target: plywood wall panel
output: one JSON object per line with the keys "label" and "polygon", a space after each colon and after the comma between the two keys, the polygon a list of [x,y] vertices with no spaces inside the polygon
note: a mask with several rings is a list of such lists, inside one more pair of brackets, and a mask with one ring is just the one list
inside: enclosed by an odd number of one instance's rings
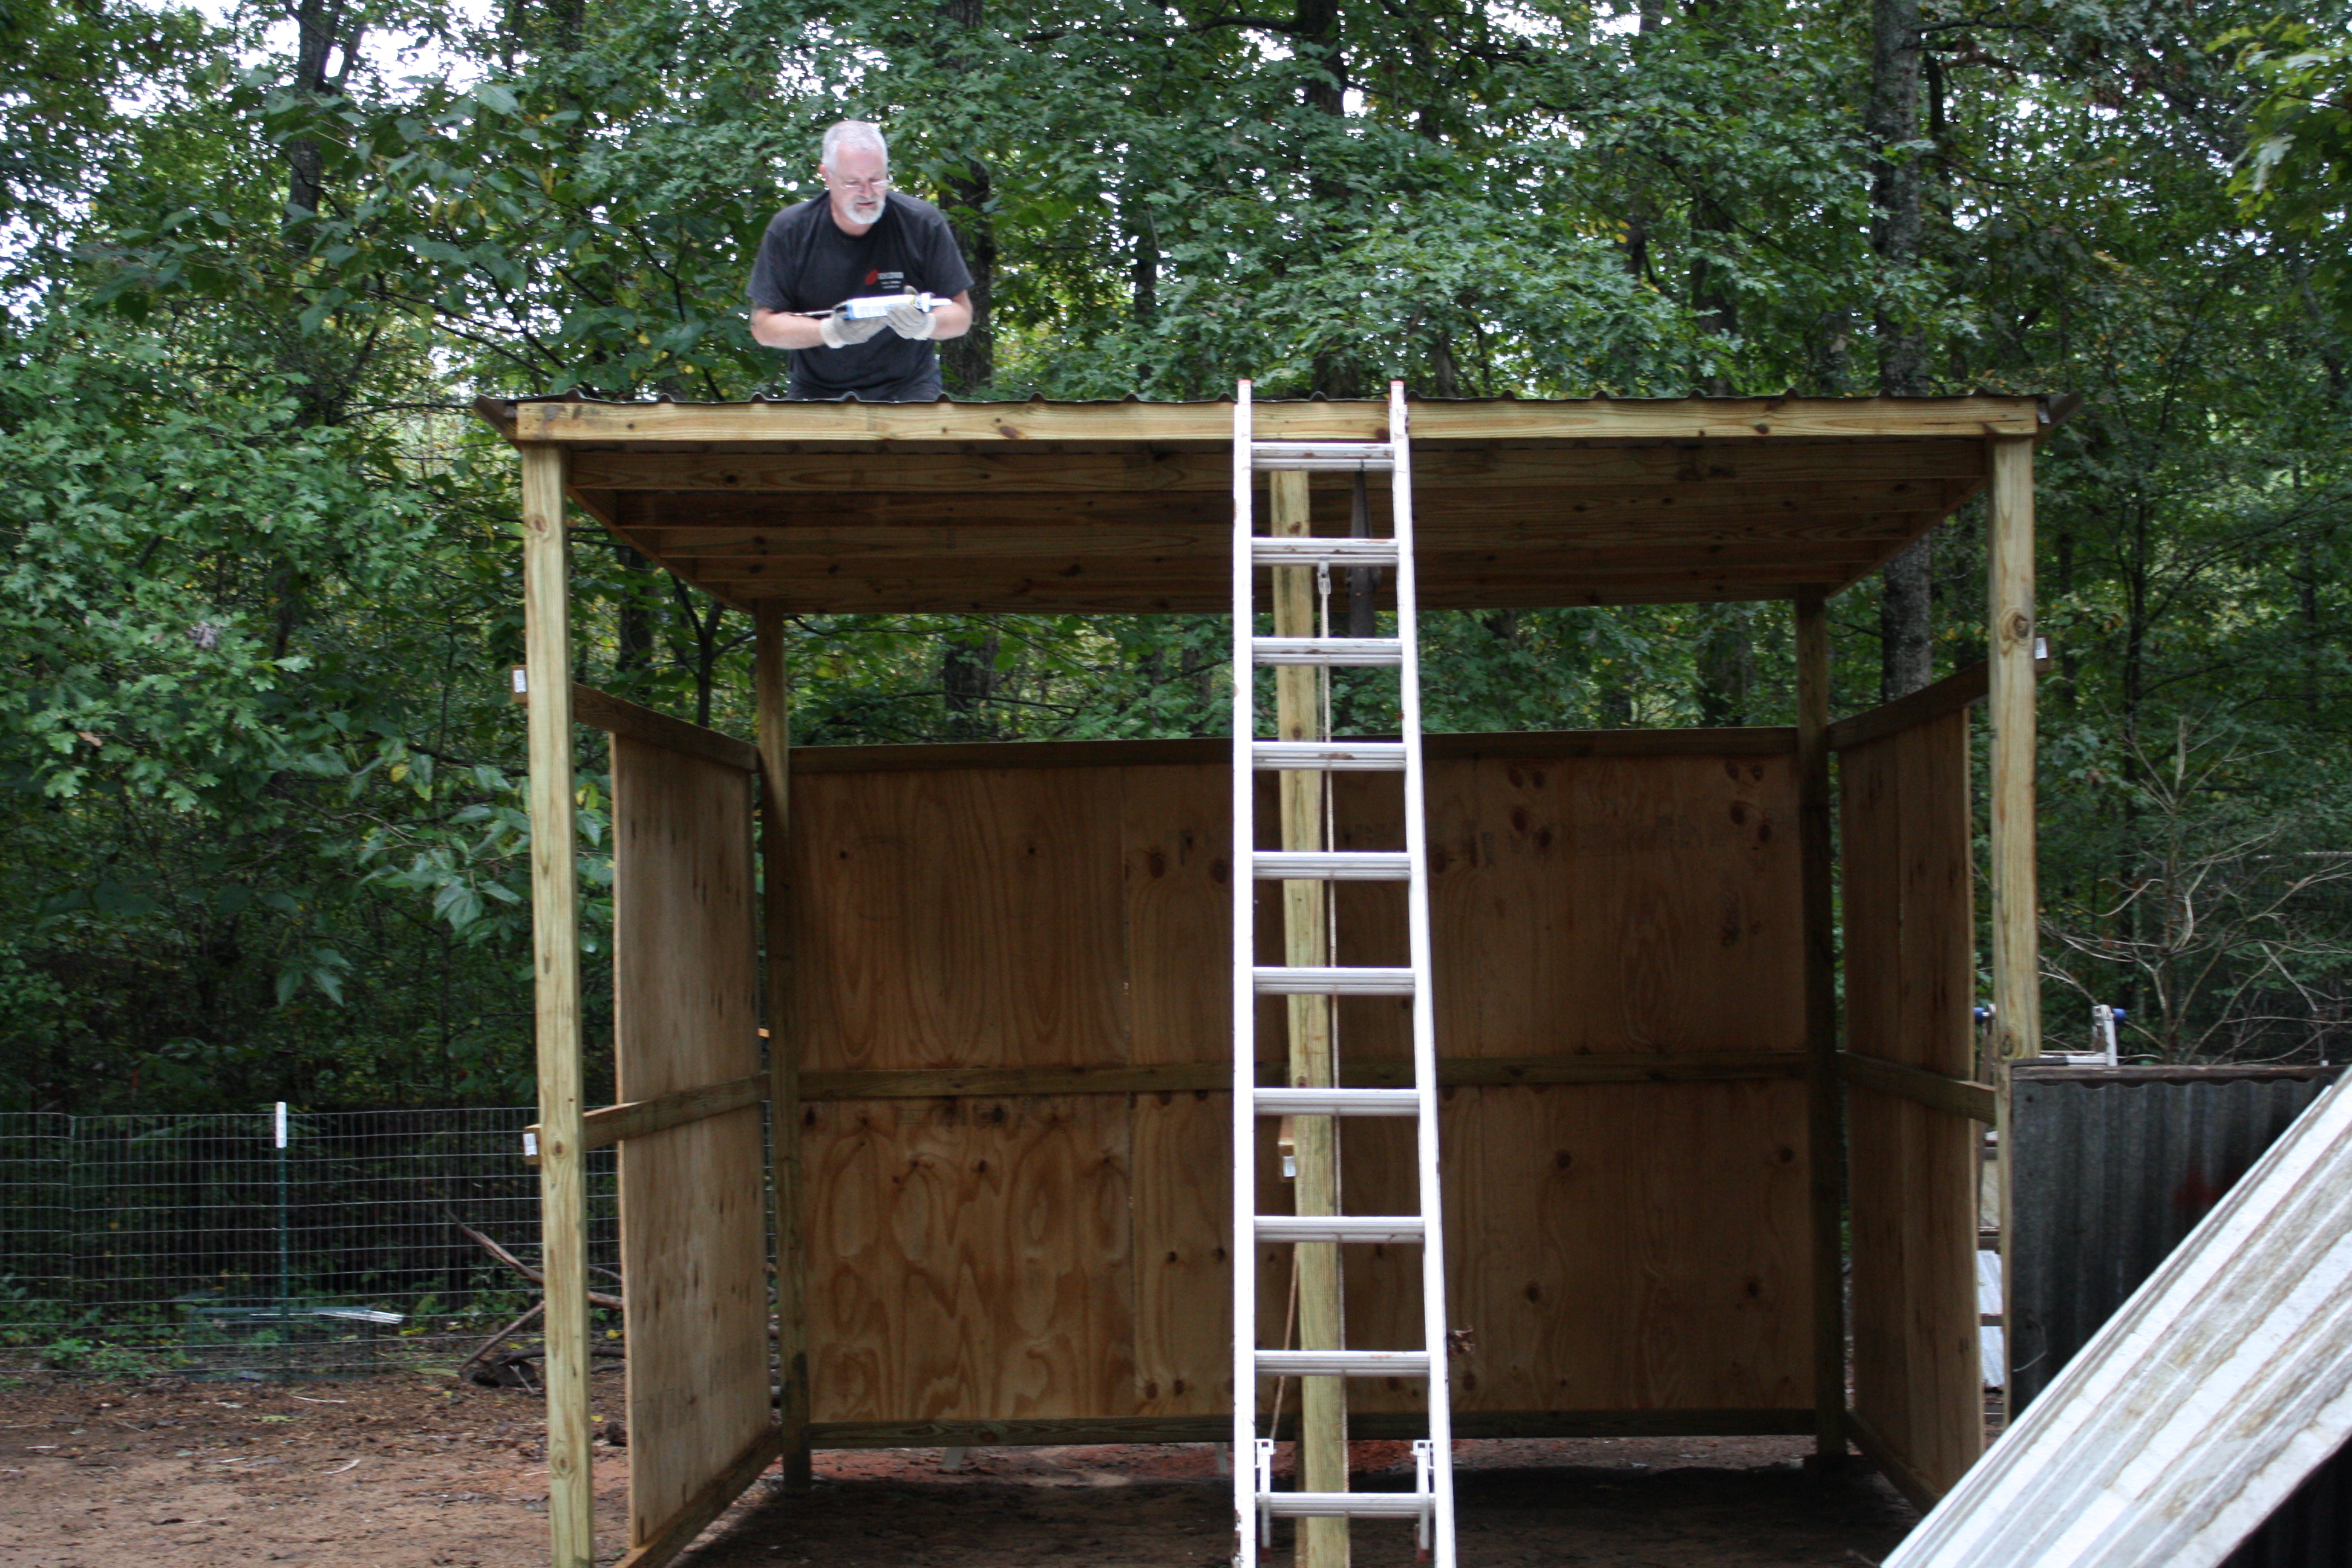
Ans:
{"label": "plywood wall panel", "polygon": [[796,885],[822,891],[796,901],[804,1070],[1122,1063],[1127,1054],[1118,770],[989,769],[968,772],[812,775],[797,786],[793,831]]}
{"label": "plywood wall panel", "polygon": [[[817,1419],[899,1421],[1038,1415],[1210,1415],[1227,1406],[1228,1099],[1221,1093],[815,1104],[806,1116]],[[869,1068],[1229,1062],[1228,782],[1221,765],[1118,766],[803,774],[801,944],[811,1066]],[[1786,1407],[1802,1405],[1802,1089],[1792,1081],[1450,1090],[1443,1112],[1456,1321],[1473,1329],[1464,1409]],[[1441,1054],[1798,1049],[1793,787],[1782,757],[1445,761],[1431,768]],[[1418,1258],[1412,1248],[1348,1248],[1349,1342],[1361,1348],[1418,1346]],[[1356,1122],[1343,1131],[1344,1206],[1357,1214],[1406,1211],[1415,1201],[1409,1125]],[[1403,900],[1393,885],[1343,885],[1335,921],[1342,963],[1402,962]],[[1339,775],[1335,842],[1344,848],[1401,847],[1401,793],[1391,776]],[[1342,1065],[1404,1056],[1406,1011],[1391,998],[1360,998],[1339,1009]],[[1027,1166],[1120,1172],[1067,1200],[1041,1178],[1026,1231],[993,1184]],[[1281,1338],[1289,1251],[1260,1247],[1261,1343]],[[1259,963],[1280,962],[1279,884],[1260,887]],[[1352,1387],[1357,1409],[1417,1408],[1418,1383]],[[1256,1156],[1266,1212],[1289,1206],[1265,1122]],[[1282,1003],[1259,1007],[1258,1057],[1285,1055]],[[1272,776],[1261,777],[1260,839],[1273,845]],[[958,1115],[981,1104],[1009,1107],[1002,1122]],[[986,1303],[1009,1288],[1020,1308],[992,1317]],[[990,968],[987,978],[933,973],[949,963]]]}
{"label": "plywood wall panel", "polygon": [[[1907,1467],[1933,1489],[1949,1488],[1982,1446],[1974,1282],[1978,1128],[1966,1118],[1872,1089],[1850,1090],[1854,1409]],[[1968,716],[1958,712],[1846,751],[1842,761],[1848,1049],[1956,1077],[1969,1076],[1974,940],[1969,829]]]}
{"label": "plywood wall panel", "polygon": [[1648,757],[1457,763],[1430,769],[1430,824],[1439,1037],[1450,1056],[1795,1049],[1801,1047],[1793,769],[1785,758]]}
{"label": "plywood wall panel", "polygon": [[[625,1142],[620,1155],[621,1238],[627,1327],[631,1539],[641,1542],[740,1454],[770,1420],[763,1141],[761,1110],[752,1107]],[[738,769],[618,736],[613,740],[615,1047],[618,1096],[627,1101],[721,1082],[758,1071],[750,778]]]}
{"label": "plywood wall panel", "polygon": [[804,1113],[814,1419],[819,1421],[1076,1416],[1134,1413],[1136,1402],[1128,1100],[1118,1095],[836,1102],[809,1105]]}

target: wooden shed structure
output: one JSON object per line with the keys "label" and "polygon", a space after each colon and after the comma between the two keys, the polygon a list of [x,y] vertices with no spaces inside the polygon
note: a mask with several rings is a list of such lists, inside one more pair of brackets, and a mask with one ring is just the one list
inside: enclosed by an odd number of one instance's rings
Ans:
{"label": "wooden shed structure", "polygon": [[[482,406],[522,456],[554,1563],[592,1563],[582,1156],[618,1140],[629,1352],[630,1564],[665,1561],[771,1463],[804,1478],[812,1447],[1222,1439],[1229,1434],[1230,750],[1223,741],[792,748],[782,617],[798,612],[1224,612],[1230,585],[1234,416],[1229,404],[630,405],[532,399]],[[1432,736],[1426,745],[1435,976],[1456,1436],[1805,1433],[1842,1458],[1850,1440],[1923,1503],[1953,1485],[1981,1441],[1974,1267],[1979,1133],[2000,1100],[1976,1068],[1969,706],[1990,693],[1992,972],[2003,1056],[2034,1052],[2032,450],[2051,415],[2032,397],[1412,403],[1422,607],[1439,609],[1789,598],[1795,602],[1800,721],[1792,727]],[[757,620],[760,734],[748,744],[572,686],[565,549],[572,510]],[[1990,663],[1884,708],[1832,721],[1826,604],[1980,490],[1990,490]],[[571,758],[575,721],[612,732],[618,1100],[582,1105]],[[1349,1342],[1415,1344],[1417,1268],[1377,1247],[1348,1262]],[[1343,999],[1346,1082],[1396,1082],[1405,1047],[1392,1003]],[[1384,440],[1385,403],[1259,404],[1264,438]],[[1345,1128],[1352,1199],[1382,1213],[1384,1170],[1410,1182],[1409,1137],[1381,1123]],[[1340,892],[1342,963],[1392,963],[1394,923]],[[1356,1393],[1355,1436],[1419,1436],[1413,1386]],[[1340,787],[1335,843],[1387,841],[1395,806]],[[1347,477],[1311,489],[1313,531],[1348,531]],[[1851,1215],[1851,1322],[1840,1284]]]}

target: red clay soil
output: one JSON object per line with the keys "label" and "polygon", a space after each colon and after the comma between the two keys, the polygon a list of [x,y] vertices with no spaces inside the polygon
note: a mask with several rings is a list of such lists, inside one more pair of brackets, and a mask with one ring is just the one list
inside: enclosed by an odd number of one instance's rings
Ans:
{"label": "red clay soil", "polygon": [[[538,1396],[409,1373],[298,1385],[27,1380],[0,1395],[0,1568],[228,1568],[265,1563],[361,1568],[533,1568],[545,1562],[543,1414]],[[967,1469],[944,1471],[940,1449],[820,1454],[814,1494],[795,1499],[760,1483],[679,1561],[692,1568],[810,1563],[828,1568],[1060,1568],[1220,1564],[1230,1553],[1228,1490],[1206,1446],[973,1449]],[[1824,1481],[1801,1469],[1801,1438],[1464,1442],[1456,1458],[1465,1568],[1844,1568],[1878,1563],[1916,1520],[1911,1509],[1867,1470]],[[619,1558],[626,1454],[600,1441],[596,1450],[600,1562]],[[1409,1524],[1365,1523],[1356,1529],[1359,1568],[1402,1568],[1414,1561]],[[1408,1485],[1403,1444],[1358,1444],[1359,1486]],[[619,1377],[599,1376],[604,1415],[618,1415]],[[1286,1529],[1268,1562],[1288,1562]]]}

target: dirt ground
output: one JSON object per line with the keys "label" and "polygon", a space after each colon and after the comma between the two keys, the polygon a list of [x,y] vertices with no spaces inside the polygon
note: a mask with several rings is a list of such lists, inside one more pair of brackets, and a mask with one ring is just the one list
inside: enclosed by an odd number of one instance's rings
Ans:
{"label": "dirt ground", "polygon": [[[359,1381],[284,1384],[25,1380],[0,1394],[0,1568],[207,1568],[265,1563],[360,1568],[530,1568],[545,1562],[542,1406],[534,1394],[456,1384],[444,1376],[392,1373]],[[972,1449],[966,1468],[945,1471],[940,1449],[819,1454],[815,1491],[797,1499],[760,1483],[680,1560],[695,1568],[819,1563],[828,1568],[1046,1568],[1221,1563],[1229,1552],[1227,1484],[1208,1446]],[[1456,1451],[1461,1557],[1465,1568],[1842,1568],[1878,1563],[1916,1520],[1909,1506],[1869,1471],[1825,1482],[1801,1468],[1805,1439],[1664,1439],[1463,1442]],[[600,1562],[620,1557],[626,1453],[600,1440],[596,1449]],[[1410,1524],[1359,1524],[1353,1561],[1363,1568],[1412,1563]],[[1359,1486],[1409,1485],[1404,1444],[1358,1445]],[[602,1415],[618,1415],[619,1378],[600,1375]],[[1288,1560],[1286,1528],[1270,1562]]]}

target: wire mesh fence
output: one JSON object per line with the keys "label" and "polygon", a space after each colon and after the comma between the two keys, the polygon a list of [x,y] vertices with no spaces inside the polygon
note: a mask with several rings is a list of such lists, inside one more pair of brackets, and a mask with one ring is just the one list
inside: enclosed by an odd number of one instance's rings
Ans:
{"label": "wire mesh fence", "polygon": [[[174,1372],[197,1378],[354,1374],[398,1361],[457,1360],[538,1300],[537,1289],[465,1235],[468,1226],[535,1265],[540,1248],[537,1175],[521,1160],[520,1133],[534,1111],[500,1108],[354,1112],[92,1116],[0,1112],[0,1364],[106,1373]],[[605,1149],[588,1157],[591,1264],[618,1267],[614,1152]]]}

